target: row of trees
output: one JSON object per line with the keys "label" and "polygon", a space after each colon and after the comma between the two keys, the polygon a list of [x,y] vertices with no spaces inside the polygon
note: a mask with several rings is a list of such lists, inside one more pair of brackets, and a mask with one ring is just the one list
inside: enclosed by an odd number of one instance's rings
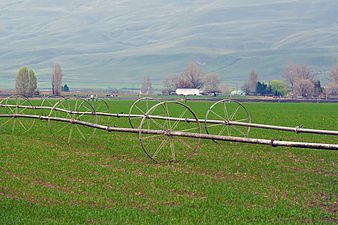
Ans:
{"label": "row of trees", "polygon": [[[297,96],[308,97],[319,97],[324,91],[319,80],[316,80],[314,75],[308,65],[303,64],[297,65],[299,64],[289,63],[283,70],[283,75],[285,82],[281,80],[274,80],[266,84],[263,82],[258,81],[258,76],[255,70],[251,71],[248,82],[245,83],[242,88],[248,95],[265,95],[284,96],[288,94],[293,97],[299,97]],[[333,66],[330,75],[329,82],[325,88],[326,94],[333,95],[338,95],[338,63]]]}
{"label": "row of trees", "polygon": [[[27,97],[31,97],[37,89],[37,78],[34,71],[32,69],[28,69],[25,65],[19,71],[16,78],[16,84],[15,82],[16,92],[19,96],[20,95]],[[52,90],[52,94],[56,96],[60,96],[62,95],[62,91],[66,91],[65,92],[69,91],[69,88],[66,83],[63,87],[62,84],[62,74],[61,65],[57,63],[55,63],[51,78]]]}

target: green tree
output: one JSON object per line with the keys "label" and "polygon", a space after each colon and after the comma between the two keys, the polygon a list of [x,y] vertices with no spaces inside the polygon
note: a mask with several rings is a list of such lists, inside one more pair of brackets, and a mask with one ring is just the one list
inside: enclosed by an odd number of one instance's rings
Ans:
{"label": "green tree", "polygon": [[36,91],[37,85],[37,79],[33,70],[32,69],[28,70],[29,69],[25,66],[19,70],[19,71],[16,78],[16,93],[19,95],[26,96],[24,97],[29,97],[33,96],[35,89]]}
{"label": "green tree", "polygon": [[288,87],[286,83],[284,81],[278,80],[273,80],[270,82],[270,86],[272,94],[276,96],[284,96],[286,95],[288,91]]}
{"label": "green tree", "polygon": [[63,89],[64,92],[69,92],[69,88],[67,84],[65,84],[62,89]]}

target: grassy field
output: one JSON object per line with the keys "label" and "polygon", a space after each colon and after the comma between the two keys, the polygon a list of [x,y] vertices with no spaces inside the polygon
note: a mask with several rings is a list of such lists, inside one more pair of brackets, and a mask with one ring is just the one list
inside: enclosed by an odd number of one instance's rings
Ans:
{"label": "grassy field", "polygon": [[[51,137],[46,121],[36,121],[31,131],[23,135],[18,129],[11,133],[11,127],[6,125],[0,128],[0,224],[77,224],[81,223],[96,224],[120,223],[147,224],[195,224],[199,223],[208,224],[268,223],[272,224],[299,223],[337,223],[338,196],[337,187],[337,152],[331,151],[298,149],[220,142],[203,140],[196,154],[186,163],[170,163],[154,164],[143,152],[136,134],[112,133],[98,130],[88,143],[78,138],[73,138],[68,145],[66,136]],[[302,124],[307,128],[329,129],[338,130],[338,104],[318,104],[300,103],[294,104],[262,103],[244,103],[250,112],[253,122],[278,125],[297,126]],[[249,136],[254,137],[301,141],[338,143],[337,137],[298,134],[264,130],[252,129]],[[128,112],[132,101],[113,101],[109,103],[112,112]],[[200,118],[203,118],[208,108],[213,103],[203,102],[188,103]],[[113,121],[117,127],[129,127],[128,120],[120,118]]]}

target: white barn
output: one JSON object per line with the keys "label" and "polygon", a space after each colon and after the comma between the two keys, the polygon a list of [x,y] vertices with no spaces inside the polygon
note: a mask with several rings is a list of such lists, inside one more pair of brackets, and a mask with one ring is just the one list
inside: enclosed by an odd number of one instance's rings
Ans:
{"label": "white barn", "polygon": [[183,89],[176,89],[176,94],[179,95],[187,96],[190,95],[201,95],[201,94],[199,89],[185,88],[181,88]]}

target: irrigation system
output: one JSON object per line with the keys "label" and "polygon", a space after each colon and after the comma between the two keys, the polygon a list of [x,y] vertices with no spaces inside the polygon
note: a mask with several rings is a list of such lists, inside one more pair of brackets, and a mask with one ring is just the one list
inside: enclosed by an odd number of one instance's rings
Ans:
{"label": "irrigation system", "polygon": [[[109,132],[137,133],[143,151],[153,162],[174,162],[185,161],[192,157],[199,147],[201,139],[209,139],[215,142],[222,141],[267,145],[275,147],[280,146],[315,149],[338,150],[338,144],[314,143],[288,141],[254,138],[249,138],[250,129],[255,128],[294,132],[295,134],[304,133],[319,135],[331,135],[338,136],[338,131],[330,130],[308,129],[301,126],[291,127],[252,123],[250,113],[242,103],[229,99],[223,99],[211,105],[205,114],[205,118],[198,118],[194,111],[184,103],[177,101],[164,101],[147,97],[136,100],[130,107],[129,113],[112,113],[109,105],[105,99],[60,98],[46,97],[42,99],[30,99],[19,96],[13,96],[0,100],[0,131],[6,127],[12,132],[28,133],[33,127],[36,120],[48,121],[48,127],[53,137],[61,137],[70,142],[74,139],[90,140],[95,134],[96,130],[103,130]],[[118,118],[127,118],[131,127],[119,127],[112,121]]]}

